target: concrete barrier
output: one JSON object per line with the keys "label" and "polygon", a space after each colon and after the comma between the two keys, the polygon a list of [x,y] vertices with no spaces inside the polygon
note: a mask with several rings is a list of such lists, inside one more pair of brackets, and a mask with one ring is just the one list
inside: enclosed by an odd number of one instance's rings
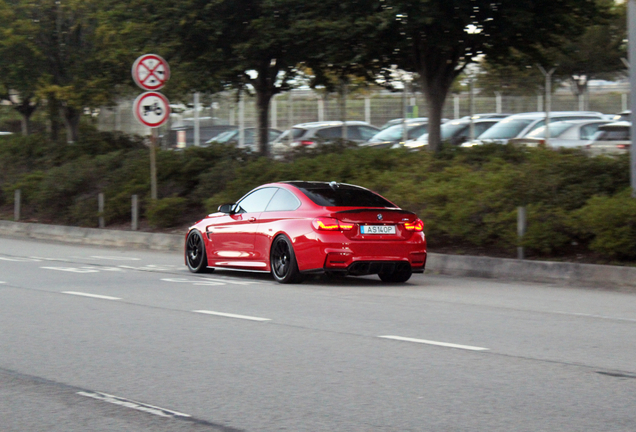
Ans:
{"label": "concrete barrier", "polygon": [[[456,276],[501,279],[534,282],[542,282],[605,287],[617,287],[636,288],[636,267],[628,267],[510,259],[429,253],[427,264],[427,273]],[[185,231],[182,235],[99,229],[0,221],[0,236],[24,238],[88,245],[131,248],[161,251],[183,251]]]}

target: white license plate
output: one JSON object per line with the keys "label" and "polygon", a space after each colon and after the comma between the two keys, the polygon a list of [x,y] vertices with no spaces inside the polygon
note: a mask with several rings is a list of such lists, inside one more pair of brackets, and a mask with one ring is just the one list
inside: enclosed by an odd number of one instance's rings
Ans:
{"label": "white license plate", "polygon": [[396,234],[396,229],[395,225],[363,225],[359,228],[361,229],[361,234]]}

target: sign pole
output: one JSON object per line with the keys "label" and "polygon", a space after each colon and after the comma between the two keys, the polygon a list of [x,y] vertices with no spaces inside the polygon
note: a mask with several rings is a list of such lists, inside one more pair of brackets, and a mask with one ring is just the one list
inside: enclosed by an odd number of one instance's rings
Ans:
{"label": "sign pole", "polygon": [[150,163],[151,185],[151,200],[157,200],[157,183],[156,160],[156,149],[157,131],[156,127],[151,129],[150,152]]}
{"label": "sign pole", "polygon": [[636,64],[636,0],[629,0],[628,9],[628,35],[629,45],[628,52],[629,56],[630,98],[630,104],[631,112],[630,119],[632,124],[631,131],[630,160],[630,173],[632,193],[632,197],[636,198],[636,149],[635,145],[636,131],[635,123],[636,119],[636,67],[631,67]]}

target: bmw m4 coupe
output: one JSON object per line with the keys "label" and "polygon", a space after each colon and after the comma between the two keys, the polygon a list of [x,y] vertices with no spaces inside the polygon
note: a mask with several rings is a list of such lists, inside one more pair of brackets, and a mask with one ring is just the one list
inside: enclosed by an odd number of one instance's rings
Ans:
{"label": "bmw m4 coupe", "polygon": [[333,182],[290,181],[262,185],[251,191],[236,203],[220,205],[217,213],[211,214],[191,227],[185,238],[185,261],[190,271],[195,273],[223,269],[268,272],[280,283],[299,283],[307,274],[324,273],[355,276],[377,274],[383,282],[406,282],[412,274],[424,272],[427,254],[423,222],[414,213],[404,210],[371,190],[358,186]]}

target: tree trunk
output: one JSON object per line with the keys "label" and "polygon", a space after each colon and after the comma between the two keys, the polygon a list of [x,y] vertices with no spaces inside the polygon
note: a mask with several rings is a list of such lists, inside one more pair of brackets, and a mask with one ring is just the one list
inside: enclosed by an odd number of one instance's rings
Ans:
{"label": "tree trunk", "polygon": [[67,135],[67,143],[71,144],[72,143],[77,142],[79,135],[79,124],[81,115],[81,111],[69,106],[62,106],[62,116],[65,124]]}
{"label": "tree trunk", "polygon": [[60,111],[58,102],[53,95],[48,95],[46,101],[48,112],[49,121],[47,125],[47,131],[52,141],[56,142],[59,137],[60,128],[59,119]]}
{"label": "tree trunk", "polygon": [[257,114],[258,124],[257,145],[259,154],[265,157],[269,155],[269,112],[272,93],[271,89],[265,88],[256,88],[257,98]]}
{"label": "tree trunk", "polygon": [[37,109],[37,105],[31,105],[31,98],[25,98],[20,104],[14,105],[14,109],[20,113],[21,117],[21,132],[23,136],[28,136],[30,132],[30,118]]}

